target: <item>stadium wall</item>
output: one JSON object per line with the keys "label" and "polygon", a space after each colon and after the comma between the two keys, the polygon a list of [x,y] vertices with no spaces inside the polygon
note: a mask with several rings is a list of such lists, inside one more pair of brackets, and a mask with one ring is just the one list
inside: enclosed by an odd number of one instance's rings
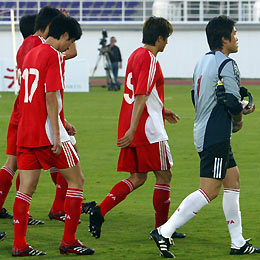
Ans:
{"label": "stadium wall", "polygon": [[[158,60],[160,61],[163,72],[166,78],[192,78],[193,69],[196,63],[201,56],[208,51],[208,47],[204,30],[205,25],[193,25],[191,24],[183,25],[178,24],[174,26],[174,33],[169,39],[168,47],[166,46],[165,52],[158,55]],[[108,37],[115,36],[117,39],[117,44],[121,49],[123,60],[123,69],[119,71],[119,76],[124,76],[128,57],[134,49],[142,46],[142,25],[137,25],[127,26],[115,24],[111,25],[97,24],[99,25],[83,25],[83,37],[77,42],[78,54],[77,59],[86,60],[88,64],[88,72],[91,77],[99,53],[98,50],[103,28],[106,27],[108,33]],[[242,78],[260,78],[260,34],[259,25],[238,25],[239,53],[230,56],[235,59],[239,66]],[[8,26],[2,26],[0,29],[1,46],[0,51],[0,59],[12,59],[11,33]],[[103,62],[101,60],[94,76],[105,76],[105,72],[103,68]],[[18,30],[16,34],[17,50],[22,42],[22,36]]]}

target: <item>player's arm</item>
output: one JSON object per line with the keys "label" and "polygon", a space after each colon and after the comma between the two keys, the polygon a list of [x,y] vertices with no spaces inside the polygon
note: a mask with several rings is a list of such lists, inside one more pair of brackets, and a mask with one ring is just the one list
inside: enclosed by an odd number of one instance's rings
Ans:
{"label": "player's arm", "polygon": [[242,128],[243,124],[242,116],[242,112],[236,115],[232,115],[232,119],[233,127],[232,132],[234,133],[238,131]]}
{"label": "player's arm", "polygon": [[166,109],[165,110],[165,118],[169,123],[176,124],[180,119],[180,118],[177,114],[170,110]]}
{"label": "player's arm", "polygon": [[130,127],[125,134],[120,140],[119,138],[117,145],[122,148],[124,148],[131,144],[132,140],[133,142],[135,132],[137,128],[139,121],[144,109],[146,101],[146,95],[136,95],[133,107],[132,115],[131,120]]}
{"label": "player's arm", "polygon": [[226,94],[226,106],[228,110],[231,115],[232,119],[233,128],[232,132],[234,133],[238,131],[242,128],[243,124],[242,116],[243,108],[241,103],[240,88],[239,88],[237,80],[239,79],[239,75],[234,74],[236,70],[238,74],[238,69],[236,63],[233,61],[229,61],[225,66],[222,71],[221,76],[222,76]]}
{"label": "player's arm", "polygon": [[53,135],[53,145],[52,150],[54,154],[58,155],[61,153],[62,147],[60,137],[60,133],[58,117],[59,111],[58,113],[58,108],[57,91],[46,92],[46,103],[47,111],[50,121],[52,129]]}

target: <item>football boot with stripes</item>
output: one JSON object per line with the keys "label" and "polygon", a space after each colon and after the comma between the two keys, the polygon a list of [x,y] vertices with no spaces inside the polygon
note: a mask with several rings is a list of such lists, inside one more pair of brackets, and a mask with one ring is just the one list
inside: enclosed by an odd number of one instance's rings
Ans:
{"label": "football boot with stripes", "polygon": [[4,232],[0,232],[0,241],[5,239],[6,235],[6,233]]}
{"label": "football boot with stripes", "polygon": [[46,223],[44,221],[35,219],[30,215],[28,221],[28,225],[42,225]]}
{"label": "football boot with stripes", "polygon": [[256,247],[255,247],[251,244],[247,240],[244,246],[243,246],[239,248],[235,247],[236,246],[231,246],[230,255],[238,255],[251,254],[260,253],[260,248]]}
{"label": "football boot with stripes", "polygon": [[14,217],[12,215],[8,213],[8,211],[4,208],[3,207],[0,211],[0,218],[7,219],[11,219]]}
{"label": "football boot with stripes", "polygon": [[172,244],[171,240],[173,239],[169,238],[166,238],[159,234],[158,229],[156,229],[151,232],[150,233],[150,234],[152,238],[156,244],[160,252],[162,257],[167,258],[175,258],[175,257],[170,251],[170,245]]}
{"label": "football boot with stripes", "polygon": [[89,201],[91,202],[82,203],[82,213],[90,214],[89,213],[90,209],[96,206],[96,201]]}
{"label": "football boot with stripes", "polygon": [[101,232],[101,227],[104,221],[104,218],[101,213],[99,205],[94,207],[89,210],[90,219],[89,222],[89,232],[93,234],[91,235],[94,236],[96,238],[100,238]]}
{"label": "football boot with stripes", "polygon": [[27,247],[21,250],[16,247],[13,247],[12,250],[12,256],[17,257],[34,256],[39,256],[46,255],[46,252],[42,251],[40,251],[31,247],[29,244]]}
{"label": "football boot with stripes", "polygon": [[60,247],[60,253],[62,254],[66,254],[73,253],[77,255],[93,255],[95,252],[95,250],[87,247],[81,241],[77,240],[72,244],[67,244],[63,241],[61,242]]}

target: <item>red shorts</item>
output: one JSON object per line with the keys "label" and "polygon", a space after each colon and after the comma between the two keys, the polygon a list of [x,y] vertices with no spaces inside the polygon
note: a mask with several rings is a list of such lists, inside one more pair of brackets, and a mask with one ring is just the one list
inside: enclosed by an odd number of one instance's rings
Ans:
{"label": "red shorts", "polygon": [[35,148],[28,148],[18,147],[17,152],[17,163],[18,169],[23,170],[27,170],[42,169],[46,170],[54,167],[58,169],[62,169],[71,168],[77,165],[79,159],[77,154],[71,142],[62,142],[62,150],[59,155],[55,155],[51,150],[52,146],[48,146]]}
{"label": "red shorts", "polygon": [[171,168],[173,164],[172,158],[169,146],[167,141],[163,141],[155,143],[149,145],[136,147],[127,147],[121,149],[118,161],[118,166],[117,170],[126,172],[135,173],[143,173],[151,171],[167,170]]}
{"label": "red shorts", "polygon": [[17,156],[17,148],[16,144],[17,140],[17,133],[18,125],[14,124],[13,124],[10,122],[9,124],[7,136],[7,143],[6,154],[11,155]]}

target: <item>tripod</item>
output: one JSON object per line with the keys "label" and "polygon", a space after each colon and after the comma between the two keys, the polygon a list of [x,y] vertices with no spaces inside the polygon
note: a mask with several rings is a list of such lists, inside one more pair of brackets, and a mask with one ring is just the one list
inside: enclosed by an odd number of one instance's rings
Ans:
{"label": "tripod", "polygon": [[99,50],[99,54],[97,58],[96,64],[93,70],[91,77],[93,77],[97,69],[99,63],[101,59],[103,59],[104,69],[106,72],[106,78],[108,89],[109,90],[114,90],[116,87],[116,83],[113,72],[112,71],[112,67],[110,59],[108,53],[107,47],[103,47],[98,49]]}

